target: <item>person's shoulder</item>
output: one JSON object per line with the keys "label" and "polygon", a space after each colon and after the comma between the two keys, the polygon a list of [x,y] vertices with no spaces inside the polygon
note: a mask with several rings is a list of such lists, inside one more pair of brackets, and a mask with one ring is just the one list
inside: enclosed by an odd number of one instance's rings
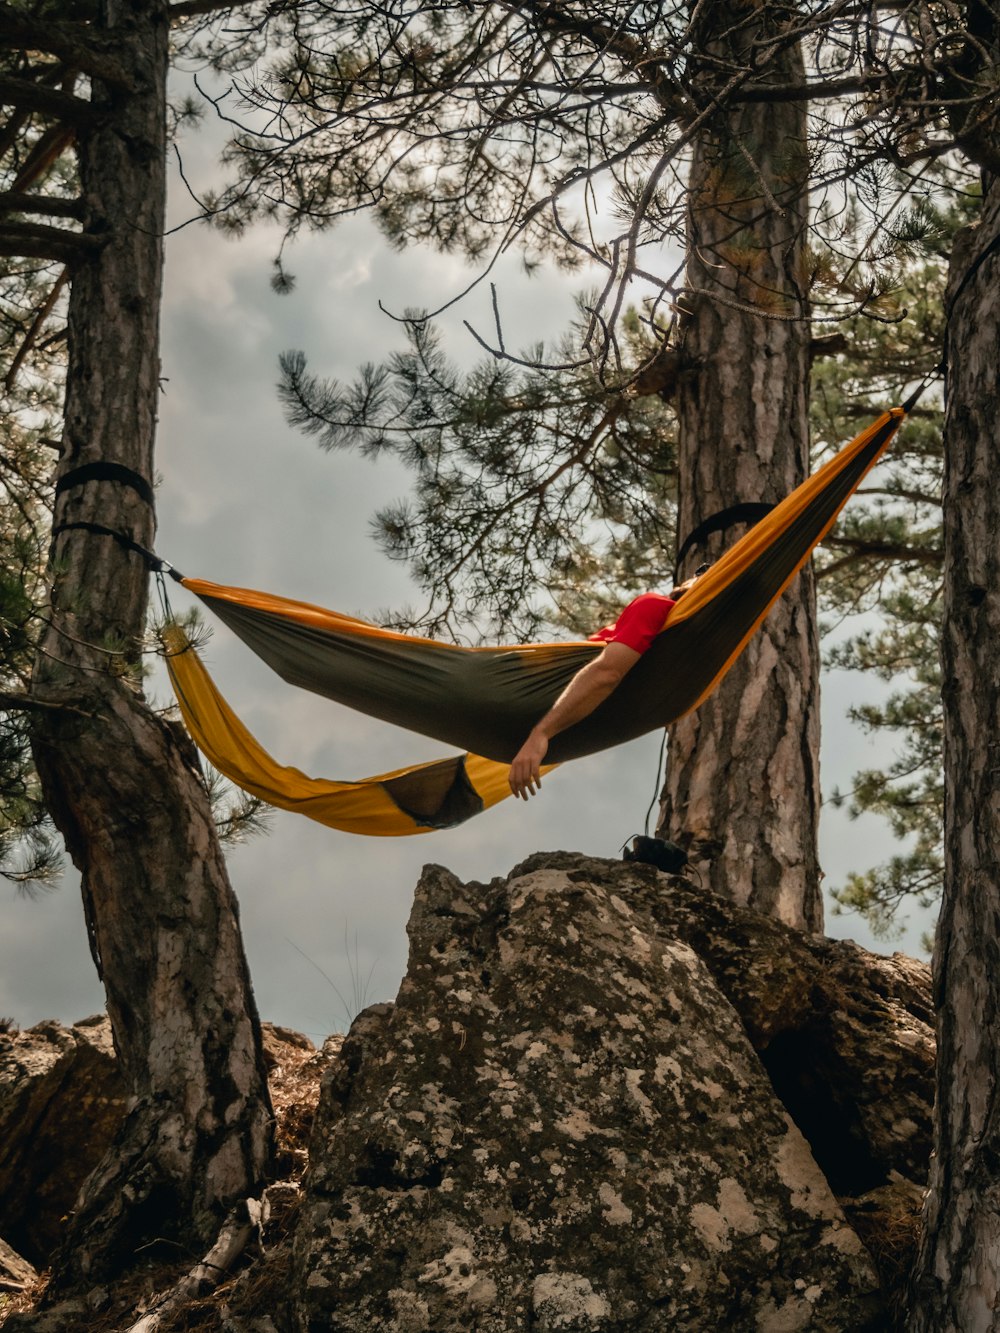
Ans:
{"label": "person's shoulder", "polygon": [[649,591],[638,595],[629,603],[627,607],[647,607],[668,610],[677,603],[666,594],[653,591]]}
{"label": "person's shoulder", "polygon": [[618,620],[613,638],[640,653],[645,653],[654,637],[662,630],[675,602],[664,594],[647,592],[632,600],[624,610]]}

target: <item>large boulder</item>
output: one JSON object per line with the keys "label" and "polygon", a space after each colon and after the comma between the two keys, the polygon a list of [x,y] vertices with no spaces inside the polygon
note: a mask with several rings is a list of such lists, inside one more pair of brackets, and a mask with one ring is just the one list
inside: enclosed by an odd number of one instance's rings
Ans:
{"label": "large boulder", "polygon": [[[296,1317],[307,1333],[481,1333],[689,1330],[840,1331],[885,1327],[885,1309],[870,1258],[845,1217],[802,1129],[829,1155],[845,1140],[857,1159],[846,1193],[873,1188],[905,1168],[922,1171],[929,1111],[929,1003],[923,977],[901,962],[875,961],[851,946],[812,941],[646,867],[557,853],[533,857],[502,882],[464,884],[438,866],[424,870],[410,922],[411,962],[394,1005],[374,1006],[358,1018],[322,1088],[295,1251]],[[846,1130],[831,1129],[818,1107],[837,1079],[835,1113],[847,1113]],[[894,1073],[905,1085],[898,1105],[885,1081]]]}
{"label": "large boulder", "polygon": [[[67,1027],[51,1019],[23,1032],[0,1032],[0,1234],[36,1266],[44,1267],[62,1233],[64,1220],[75,1204],[80,1186],[111,1144],[125,1114],[126,1096],[117,1065],[109,1019],[99,1014]],[[297,1179],[302,1174],[321,1069],[339,1048],[339,1038],[330,1038],[321,1056],[306,1036],[268,1023],[262,1024],[262,1039],[276,1121],[276,1166],[283,1178]]]}
{"label": "large boulder", "polygon": [[117,1067],[109,1025],[105,1016],[95,1016],[68,1028],[49,1020],[26,1031],[0,1033],[0,1234],[35,1266],[44,1267],[61,1234],[63,1219],[73,1207],[80,1185],[109,1146],[121,1120],[126,1100]]}
{"label": "large boulder", "polygon": [[[932,1140],[935,1023],[929,965],[899,953],[887,957],[871,953],[852,942],[807,935],[690,884],[687,880],[642,869],[653,891],[647,897],[648,909],[665,933],[690,943],[738,1014],[781,1099],[807,1137],[817,1159],[838,1195],[856,1196],[883,1185],[897,1174],[920,1184],[926,1183]],[[557,852],[530,859],[519,869],[528,871],[536,864],[579,871],[580,858]],[[587,861],[591,874],[616,883],[617,863]]]}

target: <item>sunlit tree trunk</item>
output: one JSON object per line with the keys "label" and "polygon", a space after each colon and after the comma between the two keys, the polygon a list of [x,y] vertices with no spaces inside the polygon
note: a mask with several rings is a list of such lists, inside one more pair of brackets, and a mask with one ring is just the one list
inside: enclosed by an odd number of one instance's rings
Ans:
{"label": "sunlit tree trunk", "polygon": [[96,258],[78,264],[71,285],[64,440],[58,467],[49,624],[38,656],[33,687],[38,697],[67,706],[59,715],[46,711],[34,731],[34,751],[47,802],[82,877],[86,917],[132,1105],[117,1143],[86,1185],[56,1268],[56,1286],[108,1275],[127,1264],[152,1237],[175,1238],[189,1248],[211,1239],[229,1206],[257,1189],[269,1157],[271,1117],[256,1014],[232,894],[193,748],[144,702],[137,674],[149,579],[142,559],[105,534],[65,525],[90,524],[120,532],[149,548],[154,540],[153,447],[159,388],[158,330],[166,163],[165,85],[168,54],[167,10],[162,0],[106,0],[90,32],[103,33],[134,84],[133,93],[94,82],[92,96],[105,118],[78,142],[85,229],[105,242]]}
{"label": "sunlit tree trunk", "polygon": [[[804,104],[760,101],[721,112],[697,139],[691,166],[684,357],[687,368],[678,385],[680,508],[680,537],[714,512],[738,502],[776,502],[803,479],[808,469],[808,366],[810,340],[805,226],[809,164]],[[693,714],[672,727],[660,831],[685,847],[707,886],[809,932],[822,930],[823,916],[817,848],[819,716],[817,633],[813,581],[807,572],[793,584],[716,693]],[[712,31],[729,31],[730,36],[708,44],[729,70],[750,59],[752,41],[775,35],[743,4],[711,6]],[[768,67],[774,82],[802,82],[802,55],[794,45]],[[690,553],[683,574],[716,555],[746,529],[737,526]],[[700,77],[719,79],[718,67],[704,64]]]}
{"label": "sunlit tree trunk", "polygon": [[986,193],[981,222],[960,235],[951,259],[948,332],[948,386],[945,426],[945,583],[942,652],[945,735],[945,884],[934,954],[934,974],[938,1012],[938,1058],[935,1145],[909,1328],[920,1333],[979,1333],[1000,1328],[1000,850],[1000,416],[1000,183],[995,178]]}

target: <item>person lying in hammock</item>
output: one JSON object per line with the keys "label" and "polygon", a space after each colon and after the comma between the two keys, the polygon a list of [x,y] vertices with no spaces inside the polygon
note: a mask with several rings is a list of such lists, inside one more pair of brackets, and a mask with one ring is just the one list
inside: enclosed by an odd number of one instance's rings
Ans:
{"label": "person lying in hammock", "polygon": [[664,625],[676,603],[704,571],[699,569],[698,574],[672,589],[669,595],[654,593],[642,594],[627,605],[614,623],[589,636],[590,640],[606,644],[601,654],[578,671],[549,710],[534,727],[511,764],[508,780],[513,796],[526,800],[541,788],[540,770],[552,738],[589,715],[610,695],[649,647]]}

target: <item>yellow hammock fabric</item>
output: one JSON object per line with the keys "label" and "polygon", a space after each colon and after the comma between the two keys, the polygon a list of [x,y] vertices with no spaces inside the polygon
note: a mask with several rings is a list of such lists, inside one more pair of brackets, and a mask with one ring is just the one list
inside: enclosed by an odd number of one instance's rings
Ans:
{"label": "yellow hammock fabric", "polygon": [[[591,641],[504,647],[466,648],[390,631],[330,610],[253,591],[184,578],[182,582],[286,680],[374,716],[460,747],[465,753],[356,781],[317,780],[272,759],[233,713],[178,625],[165,630],[168,668],[186,725],[211,763],[237,785],[270,803],[348,832],[392,837],[454,826],[508,796],[507,767],[535,721],[544,714],[579,668],[603,650]],[[902,407],[885,413],[780,503],[703,575],[678,605],[654,643],[611,696],[588,717],[552,740],[549,767],[663,727],[698,706],[714,689],[890,441],[904,416]]]}

